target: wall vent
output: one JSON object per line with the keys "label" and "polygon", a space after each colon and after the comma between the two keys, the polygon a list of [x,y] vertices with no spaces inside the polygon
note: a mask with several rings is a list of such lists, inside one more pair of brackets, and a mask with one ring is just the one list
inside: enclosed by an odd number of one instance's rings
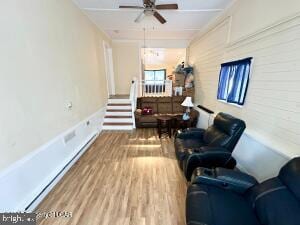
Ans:
{"label": "wall vent", "polygon": [[76,135],[75,130],[71,132],[64,136],[64,140],[65,144],[66,144],[73,139]]}

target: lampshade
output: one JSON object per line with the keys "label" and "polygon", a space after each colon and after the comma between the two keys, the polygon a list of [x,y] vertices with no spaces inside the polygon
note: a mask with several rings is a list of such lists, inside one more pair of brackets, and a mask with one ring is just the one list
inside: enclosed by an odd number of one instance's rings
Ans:
{"label": "lampshade", "polygon": [[192,102],[192,98],[190,97],[186,97],[184,101],[181,105],[185,107],[193,107],[194,106]]}

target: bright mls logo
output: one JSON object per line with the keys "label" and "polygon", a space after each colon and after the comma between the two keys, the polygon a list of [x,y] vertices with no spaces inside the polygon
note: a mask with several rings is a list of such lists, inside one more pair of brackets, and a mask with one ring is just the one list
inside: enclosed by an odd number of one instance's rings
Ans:
{"label": "bright mls logo", "polygon": [[0,213],[0,225],[36,225],[36,214],[34,213]]}

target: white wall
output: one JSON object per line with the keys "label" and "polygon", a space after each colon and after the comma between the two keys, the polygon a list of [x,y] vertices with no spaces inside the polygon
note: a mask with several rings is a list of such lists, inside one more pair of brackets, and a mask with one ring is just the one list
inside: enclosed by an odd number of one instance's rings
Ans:
{"label": "white wall", "polygon": [[[130,84],[133,77],[141,78],[142,68],[142,57],[140,53],[141,47],[145,45],[143,40],[113,40],[112,43],[113,52],[114,70],[115,84],[116,94],[129,94],[130,88]],[[185,40],[146,40],[146,48],[158,48],[179,49],[186,48],[189,43]],[[173,69],[172,66],[167,66],[168,73],[171,73]],[[159,68],[155,66],[154,68]]]}
{"label": "white wall", "polygon": [[130,92],[131,82],[133,77],[139,78],[141,71],[140,50],[140,46],[139,42],[135,41],[113,41],[112,44],[113,52],[114,70],[115,86],[116,94],[129,94]]}
{"label": "white wall", "polygon": [[234,12],[230,13],[232,17],[232,21],[230,35],[230,41],[233,42],[238,40],[246,36],[254,33],[269,26],[275,22],[281,21],[300,11],[300,2],[297,0],[254,0],[250,1],[244,0],[238,0],[236,5],[233,8]]}
{"label": "white wall", "polygon": [[[31,152],[35,149],[69,128],[73,126],[94,113],[105,105],[107,93],[103,57],[102,40],[106,38],[82,13],[71,1],[35,0],[20,1],[16,0],[3,0],[0,4],[0,50],[0,101],[2,106],[0,112],[0,124],[1,128],[0,135],[0,170],[2,170]],[[65,107],[68,102],[73,102],[73,109],[69,110]]]}
{"label": "white wall", "polygon": [[[208,27],[207,31],[193,41],[189,48],[189,62],[196,68],[196,103],[203,105],[216,112],[222,111],[232,114],[245,120],[247,124],[247,132],[251,137],[283,155],[290,157],[300,155],[300,94],[299,90],[300,84],[299,76],[300,62],[300,1],[294,0],[282,1],[262,0],[240,0],[220,18]],[[241,108],[219,102],[216,98],[220,64],[224,62],[245,58],[246,57],[253,57],[252,73],[245,105]],[[254,168],[255,157],[250,159]]]}

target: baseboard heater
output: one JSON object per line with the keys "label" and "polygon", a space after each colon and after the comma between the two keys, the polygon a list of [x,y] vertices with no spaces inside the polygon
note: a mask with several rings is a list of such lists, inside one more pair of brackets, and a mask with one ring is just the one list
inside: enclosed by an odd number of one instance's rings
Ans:
{"label": "baseboard heater", "polygon": [[89,139],[89,140],[76,154],[59,172],[43,189],[32,201],[25,209],[26,212],[40,197],[55,181],[65,170],[82,152],[83,151],[88,147],[86,146],[88,146],[93,143],[98,134],[96,134]]}

